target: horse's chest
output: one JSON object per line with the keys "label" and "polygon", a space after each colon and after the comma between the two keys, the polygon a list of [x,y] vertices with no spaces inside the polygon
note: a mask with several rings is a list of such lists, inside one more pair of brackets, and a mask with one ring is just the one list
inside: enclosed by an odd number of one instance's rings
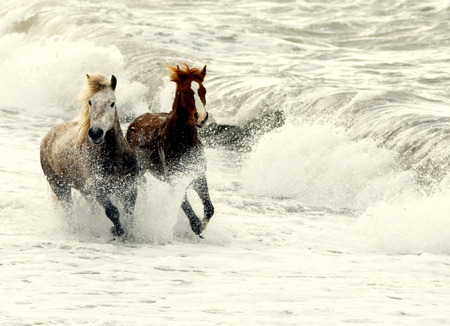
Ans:
{"label": "horse's chest", "polygon": [[167,172],[169,175],[181,172],[192,172],[196,174],[204,171],[204,164],[205,160],[204,157],[203,152],[201,148],[197,147],[180,148],[174,151],[168,150],[166,157]]}
{"label": "horse's chest", "polygon": [[113,155],[109,153],[105,153],[101,158],[101,160],[91,162],[92,169],[95,177],[98,178],[107,180],[111,182],[115,181],[119,181],[126,176],[132,176],[137,174],[137,164],[136,159],[128,155]]}

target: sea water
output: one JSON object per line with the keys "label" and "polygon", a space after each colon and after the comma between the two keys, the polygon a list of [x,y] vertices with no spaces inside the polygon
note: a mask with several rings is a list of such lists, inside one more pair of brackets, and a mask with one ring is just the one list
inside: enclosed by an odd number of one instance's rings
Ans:
{"label": "sea water", "polygon": [[[0,265],[0,325],[396,325],[450,325],[450,203],[449,18],[449,1],[394,0],[390,1],[163,1],[16,1],[2,0],[0,8]],[[222,135],[202,134],[208,161],[207,176],[215,212],[202,240],[194,236],[180,207],[184,189],[167,185],[147,175],[147,183],[140,184],[132,239],[114,242],[109,231],[111,224],[99,206],[88,204],[74,191],[74,212],[69,215],[54,203],[39,162],[39,142],[53,124],[76,117],[80,109],[75,99],[87,73],[100,72],[118,77],[117,102],[124,129],[133,117],[145,112],[170,111],[175,86],[168,80],[166,66],[185,62],[200,68],[207,65],[205,84],[211,125],[220,126]],[[192,190],[187,193],[197,212],[203,208]]]}

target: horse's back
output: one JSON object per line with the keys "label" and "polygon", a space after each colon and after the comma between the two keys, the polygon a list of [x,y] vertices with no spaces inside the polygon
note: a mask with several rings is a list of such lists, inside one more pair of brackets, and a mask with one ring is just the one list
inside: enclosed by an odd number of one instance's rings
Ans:
{"label": "horse's back", "polygon": [[128,127],[126,135],[126,138],[132,149],[134,150],[138,147],[144,145],[156,137],[158,130],[160,130],[168,114],[169,113],[144,113],[133,120]]}

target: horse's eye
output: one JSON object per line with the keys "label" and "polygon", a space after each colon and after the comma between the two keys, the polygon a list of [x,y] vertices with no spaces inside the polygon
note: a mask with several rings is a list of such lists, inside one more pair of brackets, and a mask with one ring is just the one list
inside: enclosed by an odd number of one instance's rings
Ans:
{"label": "horse's eye", "polygon": [[90,99],[88,102],[90,107],[92,104]]}
{"label": "horse's eye", "polygon": [[112,109],[115,105],[115,102],[112,102],[110,106]]}

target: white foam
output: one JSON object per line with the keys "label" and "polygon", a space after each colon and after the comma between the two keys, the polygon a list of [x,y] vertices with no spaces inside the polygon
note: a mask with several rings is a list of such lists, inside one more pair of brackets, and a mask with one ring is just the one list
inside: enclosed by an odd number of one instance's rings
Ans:
{"label": "white foam", "polygon": [[27,111],[33,114],[41,113],[66,117],[74,117],[73,107],[78,108],[76,97],[84,82],[86,73],[101,72],[107,75],[115,75],[118,80],[117,92],[118,104],[118,109],[137,113],[145,111],[146,107],[145,99],[146,87],[140,83],[131,81],[126,70],[124,59],[119,50],[113,46],[107,47],[97,46],[92,42],[79,40],[75,41],[64,40],[54,37],[43,39],[36,38],[30,39],[26,34],[7,34],[0,38],[0,56],[0,73],[2,77],[0,81],[0,89],[4,91],[1,95],[3,107],[14,108]]}
{"label": "white foam", "polygon": [[407,200],[399,201],[395,203],[377,203],[368,208],[360,217],[353,230],[363,236],[363,241],[360,246],[373,250],[408,254],[413,253],[422,253],[426,252],[436,254],[450,254],[450,220],[447,213],[450,211],[449,192],[425,197],[421,197],[415,196]]}
{"label": "white foam", "polygon": [[365,208],[371,203],[392,198],[411,191],[413,187],[413,176],[411,172],[401,170],[395,161],[395,153],[379,147],[369,139],[354,141],[347,134],[344,129],[336,127],[331,124],[321,124],[291,123],[281,129],[265,135],[254,148],[243,171],[243,184],[247,192],[274,197],[282,197],[295,198],[304,205],[323,206],[335,208],[352,208],[361,209]]}
{"label": "white foam", "polygon": [[180,207],[184,193],[184,187],[173,187],[166,183],[160,181],[149,175],[146,175],[146,182],[140,185],[138,198],[135,210],[135,225],[133,233],[137,241],[160,243],[167,243],[173,241],[174,233],[174,228],[182,212]]}

